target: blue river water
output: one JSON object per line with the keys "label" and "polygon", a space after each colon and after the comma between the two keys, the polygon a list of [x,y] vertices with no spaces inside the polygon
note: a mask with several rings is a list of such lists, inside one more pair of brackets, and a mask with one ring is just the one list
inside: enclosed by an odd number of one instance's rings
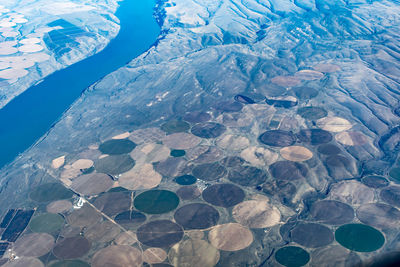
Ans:
{"label": "blue river water", "polygon": [[0,112],[0,168],[8,163],[36,142],[40,137],[44,135],[69,107],[81,94],[88,87],[106,75],[125,65],[134,58],[146,51],[151,45],[155,43],[160,32],[160,28],[153,15],[155,0],[126,0],[121,2],[116,14],[120,21],[120,30],[118,34],[108,45],[104,50],[88,58],[47,76],[41,83],[31,87],[8,103]]}

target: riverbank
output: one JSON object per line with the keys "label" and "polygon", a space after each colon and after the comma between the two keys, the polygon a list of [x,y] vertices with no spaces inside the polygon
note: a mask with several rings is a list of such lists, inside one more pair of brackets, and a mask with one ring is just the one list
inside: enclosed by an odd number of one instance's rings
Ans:
{"label": "riverbank", "polygon": [[39,138],[43,136],[85,89],[111,72],[123,66],[149,48],[157,39],[160,29],[153,16],[154,2],[150,1],[125,0],[121,2],[116,14],[120,21],[120,30],[118,34],[109,44],[106,48],[99,53],[48,76],[40,83],[30,88],[7,104],[0,112],[0,125],[6,126],[0,132],[0,145],[3,149],[0,153],[0,166],[12,161],[16,156],[34,144]]}
{"label": "riverbank", "polygon": [[[104,49],[107,45],[119,33],[119,19],[114,15],[118,6],[117,0],[105,0],[87,1],[83,3],[74,2],[70,0],[65,1],[55,0],[50,3],[46,0],[29,1],[23,0],[19,1],[15,0],[6,1],[0,0],[0,108],[2,108],[14,98],[47,76],[95,54]],[[61,43],[64,40],[68,42]]]}

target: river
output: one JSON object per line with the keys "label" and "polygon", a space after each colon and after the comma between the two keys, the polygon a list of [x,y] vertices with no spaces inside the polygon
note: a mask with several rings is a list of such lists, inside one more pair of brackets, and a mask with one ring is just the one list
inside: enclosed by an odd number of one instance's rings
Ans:
{"label": "river", "polygon": [[120,30],[118,34],[108,45],[104,50],[64,69],[58,71],[44,78],[42,82],[31,87],[8,103],[5,107],[0,110],[0,168],[10,162],[27,149],[43,136],[81,94],[88,87],[103,77],[123,66],[147,50],[156,42],[160,32],[160,28],[153,15],[155,0],[126,0],[121,2],[116,14],[120,21]]}

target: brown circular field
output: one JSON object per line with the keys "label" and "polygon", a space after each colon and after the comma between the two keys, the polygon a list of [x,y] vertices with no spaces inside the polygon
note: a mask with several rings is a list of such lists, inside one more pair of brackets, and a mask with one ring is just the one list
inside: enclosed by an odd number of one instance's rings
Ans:
{"label": "brown circular field", "polygon": [[206,204],[198,203],[193,203],[184,206],[178,209],[175,213],[174,217],[176,222],[180,225],[186,230],[197,229],[205,229],[215,225],[218,221],[220,216],[217,210],[211,206]]}
{"label": "brown circular field", "polygon": [[115,222],[124,227],[128,229],[135,228],[140,225],[144,222],[146,221],[146,217],[143,213],[133,210],[127,210],[125,211],[120,213],[114,218]]}
{"label": "brown circular field", "polygon": [[66,217],[66,220],[70,225],[78,227],[83,227],[92,225],[98,222],[102,217],[100,213],[99,213],[93,208],[87,204],[84,204],[80,209],[74,210],[71,214]]}
{"label": "brown circular field", "polygon": [[325,224],[339,225],[350,222],[354,219],[354,211],[352,207],[344,203],[338,201],[332,200],[321,200],[313,203],[311,207],[310,212],[312,216],[315,220]]}
{"label": "brown circular field", "polygon": [[144,164],[133,168],[129,171],[124,173],[120,176],[118,181],[119,185],[129,190],[135,190],[150,189],[155,187],[159,185],[162,179],[162,177],[159,173],[155,171],[152,164]]}
{"label": "brown circular field", "polygon": [[300,146],[289,146],[291,147],[286,147],[281,149],[280,152],[281,155],[284,159],[292,161],[299,162],[305,161],[310,159],[313,157],[313,153],[308,149],[304,147]]}
{"label": "brown circular field", "polygon": [[114,239],[120,232],[120,228],[115,224],[109,221],[103,221],[89,227],[84,233],[84,236],[89,240],[93,242],[97,242],[101,243],[108,242]]}
{"label": "brown circular field", "polygon": [[253,241],[253,235],[251,231],[247,228],[237,223],[230,223],[226,224],[218,225],[212,228],[208,235],[208,238],[211,244],[218,249],[229,251],[235,251],[243,249],[251,245]]}
{"label": "brown circular field", "polygon": [[56,200],[58,201],[54,201],[48,204],[46,208],[47,212],[52,213],[62,213],[68,211],[72,208],[72,204],[71,201],[67,200]]}
{"label": "brown circular field", "polygon": [[238,204],[233,208],[232,215],[235,220],[241,224],[250,228],[261,228],[272,227],[280,222],[281,215],[279,210],[275,207],[270,204],[266,201],[260,200],[248,200],[250,201],[245,201]]}
{"label": "brown circular field", "polygon": [[283,180],[297,180],[306,177],[308,170],[306,166],[300,163],[288,161],[279,161],[274,163],[269,166],[269,170],[272,176],[278,179]]}
{"label": "brown circular field", "polygon": [[80,236],[78,236],[74,237],[66,238],[57,243],[55,247],[53,249],[53,253],[57,258],[62,259],[72,259],[81,257],[87,253],[90,249],[91,248],[91,244],[89,240],[85,238]]}
{"label": "brown circular field", "polygon": [[176,194],[183,200],[190,200],[198,198],[201,194],[201,192],[197,186],[186,186],[179,188],[176,192]]}
{"label": "brown circular field", "polygon": [[204,200],[209,203],[217,206],[226,207],[230,207],[235,205],[243,201],[245,194],[243,190],[239,187],[235,185],[231,184],[217,184],[208,187],[203,191],[202,195]]}
{"label": "brown circular field", "polygon": [[218,263],[220,256],[219,251],[214,247],[207,242],[203,240],[198,239],[194,240],[192,239],[188,239],[175,245],[170,249],[168,257],[170,262],[175,266],[200,267],[210,267],[214,266]]}
{"label": "brown circular field", "polygon": [[291,237],[293,241],[303,246],[311,248],[315,248],[325,246],[333,242],[334,236],[331,230],[327,227],[320,224],[312,223],[301,223],[295,226],[291,232]]}
{"label": "brown circular field", "polygon": [[192,148],[196,146],[201,142],[201,138],[189,133],[173,133],[175,134],[168,135],[163,138],[163,144],[172,149],[188,149]]}
{"label": "brown circular field", "polygon": [[138,240],[145,245],[152,247],[157,247],[162,248],[169,247],[177,243],[182,239],[183,235],[183,229],[177,224],[171,221],[165,220],[156,220],[143,225],[138,228],[137,233]]}
{"label": "brown circular field", "polygon": [[107,247],[100,250],[93,256],[91,264],[92,267],[103,267],[107,266],[120,267],[135,267],[142,266],[143,260],[141,251],[138,249],[130,246],[120,245],[114,245]]}
{"label": "brown circular field", "polygon": [[163,249],[159,248],[147,248],[143,253],[143,261],[148,263],[151,264],[161,263],[165,261],[167,257],[167,254]]}
{"label": "brown circular field", "polygon": [[51,251],[54,245],[55,240],[54,237],[49,234],[45,233],[31,233],[33,234],[28,234],[21,237],[15,242],[14,246],[14,250],[18,256],[35,257],[39,257],[44,255]]}
{"label": "brown circular field", "polygon": [[230,170],[229,170],[227,179],[228,178],[231,182],[244,186],[256,186],[263,183],[267,180],[268,176],[265,171],[262,170],[253,166],[247,166],[241,165],[237,166],[236,166]]}
{"label": "brown circular field", "polygon": [[131,204],[131,193],[129,192],[108,192],[101,195],[94,201],[94,205],[100,210],[102,211],[109,216],[112,216],[129,209]]}
{"label": "brown circular field", "polygon": [[73,180],[71,187],[73,190],[81,194],[90,196],[92,195],[96,195],[103,192],[107,191],[113,186],[114,182],[109,175],[102,173],[93,173],[89,174],[80,176]]}
{"label": "brown circular field", "polygon": [[81,170],[82,169],[87,169],[92,167],[94,163],[92,160],[88,159],[79,159],[73,163],[71,164],[72,168]]}
{"label": "brown circular field", "polygon": [[217,180],[222,178],[226,175],[227,171],[224,167],[217,162],[213,163],[207,163],[199,165],[198,165],[192,170],[192,174],[197,178],[206,181],[210,181]]}

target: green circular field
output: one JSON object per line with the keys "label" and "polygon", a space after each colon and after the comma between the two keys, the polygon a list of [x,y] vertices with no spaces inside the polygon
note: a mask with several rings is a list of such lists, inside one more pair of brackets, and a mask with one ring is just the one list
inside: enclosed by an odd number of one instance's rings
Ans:
{"label": "green circular field", "polygon": [[382,233],[374,228],[370,226],[362,224],[347,224],[340,227],[336,230],[335,235],[336,241],[344,247],[354,251],[363,252],[371,252],[377,250],[383,246],[385,239]]}
{"label": "green circular field", "polygon": [[275,258],[277,262],[285,266],[290,267],[299,267],[304,265],[308,263],[310,259],[309,253],[303,249],[299,247],[293,246],[288,246],[286,247],[280,248],[275,254]]}
{"label": "green circular field", "polygon": [[151,190],[143,193],[137,196],[134,200],[134,205],[138,210],[148,214],[159,214],[166,213],[173,210],[177,207],[179,203],[179,199],[177,195],[171,191],[163,190]]}

